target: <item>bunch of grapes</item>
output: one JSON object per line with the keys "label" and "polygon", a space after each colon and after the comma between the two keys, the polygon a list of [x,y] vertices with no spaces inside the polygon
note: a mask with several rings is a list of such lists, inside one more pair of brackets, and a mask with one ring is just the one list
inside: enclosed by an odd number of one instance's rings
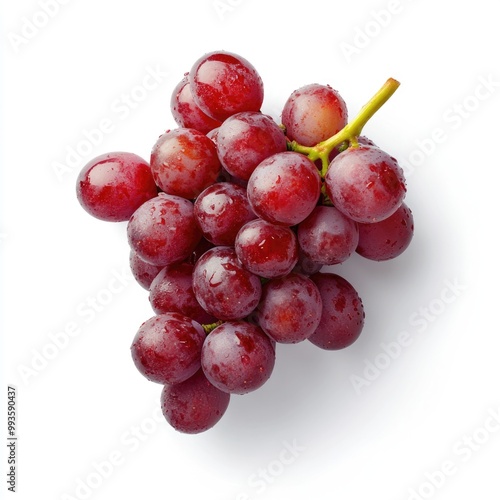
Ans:
{"label": "bunch of grapes", "polygon": [[131,345],[132,360],[143,377],[162,385],[161,402],[165,419],[178,431],[194,434],[209,429],[219,421],[227,409],[231,394],[243,395],[259,388],[269,379],[275,365],[276,343],[311,342],[322,349],[337,350],[351,345],[361,334],[365,317],[361,299],[352,284],[328,268],[346,261],[354,252],[377,262],[394,258],[407,249],[413,234],[412,213],[403,201],[406,190],[403,172],[396,160],[360,133],[365,123],[399,86],[390,78],[353,121],[348,122],[346,104],[337,91],[327,85],[311,84],[292,92],[283,108],[280,124],[261,111],[264,95],[262,79],[252,64],[237,54],[221,51],[203,55],[173,90],[170,109],[178,127],[162,134],[152,148],[150,162],[130,152],[114,152],[97,157],[85,166],[77,179],[77,196],[83,208],[98,219],[127,223],[131,270],[139,284],[147,290],[154,315],[140,326]]}

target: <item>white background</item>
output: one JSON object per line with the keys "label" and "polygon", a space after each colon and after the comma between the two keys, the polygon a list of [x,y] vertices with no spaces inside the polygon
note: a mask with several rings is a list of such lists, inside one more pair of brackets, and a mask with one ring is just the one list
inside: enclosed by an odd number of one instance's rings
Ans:
{"label": "white background", "polygon": [[[207,500],[367,498],[378,500],[500,498],[500,421],[499,365],[498,290],[498,246],[492,241],[498,226],[500,77],[498,21],[493,0],[463,3],[399,0],[364,0],[355,4],[318,1],[221,0],[217,9],[212,0],[182,2],[72,0],[43,16],[42,1],[2,2],[1,248],[2,258],[2,419],[0,438],[6,440],[7,384],[18,387],[18,499],[203,498]],[[125,225],[94,220],[77,205],[74,189],[77,173],[90,158],[109,151],[129,150],[146,158],[161,132],[175,126],[169,110],[170,91],[199,56],[218,48],[239,53],[254,63],[266,84],[264,111],[276,117],[289,94],[300,86],[315,82],[333,85],[347,101],[351,118],[389,76],[398,79],[402,86],[366,127],[365,133],[402,162],[408,181],[407,202],[414,212],[416,233],[412,245],[400,259],[387,263],[368,262],[356,256],[335,269],[358,289],[366,308],[366,327],[358,342],[342,352],[324,352],[307,343],[279,348],[275,372],[264,388],[246,396],[234,397],[223,420],[210,432],[194,436],[179,435],[157,416],[161,387],[145,380],[134,368],[128,348],[139,325],[152,315],[146,291],[129,278]],[[65,163],[69,148],[83,147],[86,134],[104,121],[107,130],[87,154],[58,177],[53,165]],[[150,68],[157,72],[157,88],[139,89]],[[8,496],[4,448],[0,489]],[[88,300],[109,301],[91,314]],[[126,105],[123,94],[137,97]],[[76,327],[73,337],[60,332]],[[392,345],[392,359],[383,351]]]}

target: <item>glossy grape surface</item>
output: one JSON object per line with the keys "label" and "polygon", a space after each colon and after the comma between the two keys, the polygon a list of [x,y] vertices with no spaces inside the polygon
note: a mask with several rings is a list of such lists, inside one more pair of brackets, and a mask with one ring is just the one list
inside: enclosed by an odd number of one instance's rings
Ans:
{"label": "glossy grape surface", "polygon": [[201,324],[210,324],[217,320],[205,311],[198,302],[195,297],[192,285],[192,276],[194,265],[187,262],[182,262],[164,267],[151,283],[149,299],[154,312],[159,315],[169,312],[177,312],[189,317]]}
{"label": "glossy grape surface", "polygon": [[316,285],[311,279],[299,274],[291,273],[284,277],[271,280],[264,285],[261,301],[256,312],[256,318],[259,325],[263,330],[267,334],[274,340],[281,343],[296,343],[307,339],[314,333],[319,325],[322,315],[322,302],[320,293]]}
{"label": "glossy grape surface", "polygon": [[154,316],[142,324],[135,336],[131,348],[132,358],[139,372],[149,380],[161,384],[181,382],[192,376],[200,367],[200,359],[202,346],[206,336],[201,325],[188,317],[177,313],[168,313],[158,316]]}
{"label": "glossy grape surface", "polygon": [[299,225],[297,234],[300,247],[303,253],[312,261],[322,265],[332,265],[341,263],[347,260],[356,249],[358,244],[359,236],[357,224],[334,207],[326,206],[317,206],[309,216]]}
{"label": "glossy grape surface", "polygon": [[359,242],[356,252],[366,258],[377,261],[383,261],[392,259],[403,253],[410,244],[414,233],[414,224],[412,212],[404,202],[396,212],[389,217],[379,222],[371,224],[358,224],[359,228]]}
{"label": "glossy grape surface", "polygon": [[221,122],[210,117],[203,112],[194,101],[187,74],[184,77],[174,89],[171,98],[170,108],[173,118],[180,127],[195,129],[204,134],[208,133],[221,125]]}
{"label": "glossy grape surface", "polygon": [[217,120],[222,121],[239,112],[246,111],[259,111],[263,103],[264,91],[262,79],[252,64],[244,58],[234,53],[219,51],[204,55],[195,62],[189,74],[189,81],[195,102],[203,112]]}
{"label": "glossy grape surface", "polygon": [[136,252],[131,248],[129,255],[129,261],[131,272],[135,279],[144,289],[149,290],[151,284],[153,280],[163,268],[165,266],[159,265],[155,265],[147,262],[140,258]]}
{"label": "glossy grape surface", "polygon": [[276,224],[292,226],[302,222],[312,211],[319,200],[321,185],[321,178],[313,162],[303,155],[295,152],[285,152],[272,155],[258,165],[252,174],[248,182],[247,191],[249,202],[254,212],[263,219]]}
{"label": "glossy grape surface", "polygon": [[152,149],[151,158],[151,170],[156,183],[163,192],[189,199],[193,199],[207,187],[213,184],[220,174],[221,166],[214,143],[204,134],[193,129],[183,128],[178,128],[162,134]]}
{"label": "glossy grape surface", "polygon": [[247,181],[257,165],[273,154],[286,151],[287,147],[285,135],[278,125],[269,116],[256,112],[242,112],[228,118],[220,127],[217,134],[217,151],[223,167],[232,175],[240,179]]}
{"label": "glossy grape surface", "polygon": [[232,321],[224,323],[213,330],[207,337],[203,345],[201,362],[203,370],[209,381],[221,390],[229,393],[244,394],[255,390],[262,386],[269,378],[273,370],[275,362],[275,351],[270,339],[258,326],[244,321]]}
{"label": "glossy grape surface", "polygon": [[98,156],[85,165],[78,176],[76,187],[77,198],[83,208],[91,215],[101,220],[112,222],[128,221],[134,211],[146,201],[156,196],[158,191],[149,164],[142,158],[132,153],[124,152],[114,152]]}
{"label": "glossy grape surface", "polygon": [[194,214],[205,238],[216,245],[223,246],[230,246],[234,245],[236,234],[243,225],[256,217],[249,204],[245,188],[236,184],[229,182],[219,182],[209,187],[202,192],[194,202]]}
{"label": "glossy grape surface", "polygon": [[193,203],[181,197],[160,193],[158,196],[143,204],[130,218],[127,228],[128,241],[132,249],[145,261],[158,266],[164,266],[184,260],[190,256],[201,239],[202,234],[195,220]]}
{"label": "glossy grape surface", "polygon": [[282,114],[282,122],[286,129],[286,133],[290,140],[294,140],[305,146],[313,146],[331,137],[341,130],[347,123],[348,114],[346,104],[338,92],[327,85],[310,84],[294,91],[287,100],[284,106]]}
{"label": "glossy grape surface", "polygon": [[390,216],[399,208],[406,194],[405,180],[403,171],[395,159],[377,147],[362,145],[356,148],[351,147],[337,156],[331,163],[325,177],[325,182],[327,193],[335,207],[349,217],[358,222],[367,223],[377,222]]}
{"label": "glossy grape surface", "polygon": [[354,343],[360,335],[364,325],[364,309],[358,293],[348,281],[340,276],[333,273],[324,273],[320,272],[310,277],[317,286],[321,296],[323,306],[320,323],[317,330],[307,339],[317,346],[326,350],[336,350],[345,348]]}
{"label": "glossy grape surface", "polygon": [[261,277],[272,278],[283,276],[291,272],[298,261],[298,243],[294,232],[288,227],[276,225],[260,219],[256,219],[245,224],[237,234],[234,245],[236,254],[246,269]]}
{"label": "glossy grape surface", "polygon": [[215,247],[206,252],[196,263],[193,274],[193,290],[198,301],[207,312],[221,320],[233,320],[245,318],[254,310],[260,300],[261,292],[261,283],[259,277],[244,268],[238,258],[233,248],[229,247]]}
{"label": "glossy grape surface", "polygon": [[220,421],[227,409],[230,401],[230,394],[222,391],[211,384],[201,370],[185,381],[175,384],[168,384],[164,386],[161,395],[161,406],[164,417],[171,426],[178,431],[188,434],[195,434],[207,431]]}

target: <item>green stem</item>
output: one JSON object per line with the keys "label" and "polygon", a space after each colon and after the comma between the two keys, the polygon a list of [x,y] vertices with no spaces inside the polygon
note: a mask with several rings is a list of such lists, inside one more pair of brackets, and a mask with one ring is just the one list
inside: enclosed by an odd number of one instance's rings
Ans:
{"label": "green stem", "polygon": [[219,326],[224,323],[222,320],[220,320],[216,322],[211,324],[203,324],[202,327],[207,335],[212,331]]}
{"label": "green stem", "polygon": [[336,134],[329,138],[311,147],[301,145],[294,141],[289,143],[289,149],[306,155],[313,161],[320,159],[322,163],[321,175],[324,179],[329,163],[329,156],[333,149],[347,141],[352,147],[358,147],[357,137],[361,134],[363,128],[370,119],[396,91],[400,84],[396,79],[389,78],[373,97],[368,101],[355,118]]}

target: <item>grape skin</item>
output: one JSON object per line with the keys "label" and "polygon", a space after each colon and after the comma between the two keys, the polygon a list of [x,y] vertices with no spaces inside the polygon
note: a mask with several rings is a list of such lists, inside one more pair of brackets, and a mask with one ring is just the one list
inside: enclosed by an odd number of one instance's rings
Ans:
{"label": "grape skin", "polygon": [[158,266],[147,262],[140,258],[136,252],[131,248],[129,255],[129,261],[131,272],[135,279],[144,289],[149,290],[151,284],[154,279],[163,268],[165,266]]}
{"label": "grape skin", "polygon": [[360,335],[364,325],[364,311],[362,302],[356,290],[345,278],[333,273],[321,273],[314,274],[310,278],[317,286],[321,296],[323,306],[321,320],[317,329],[308,339],[313,344],[325,350],[336,350],[346,348],[357,340]]}
{"label": "grape skin", "polygon": [[154,316],[142,324],[135,336],[131,348],[132,358],[139,372],[150,381],[162,384],[182,382],[193,375],[200,367],[200,359],[202,346],[206,336],[202,326],[190,318],[178,313],[167,313],[162,315]]}
{"label": "grape skin", "polygon": [[193,290],[198,301],[207,312],[220,320],[236,320],[244,318],[250,314],[258,304],[261,294],[261,283],[259,278],[243,267],[232,247],[225,247],[219,246],[209,250],[197,261],[193,273]]}
{"label": "grape skin", "polygon": [[201,324],[209,324],[215,322],[216,318],[208,314],[197,301],[192,286],[192,276],[194,265],[187,262],[169,265],[162,269],[152,282],[150,288],[149,300],[153,310],[158,315],[170,312],[177,312],[189,317]]}
{"label": "grape skin", "polygon": [[124,152],[114,152],[101,155],[93,159],[85,165],[79,174],[76,185],[77,198],[81,205],[89,214],[98,219],[110,222],[121,222],[129,220],[136,209],[140,207],[143,203],[157,195],[157,188],[149,164],[142,158],[132,153]]}
{"label": "grape skin", "polygon": [[243,321],[230,321],[222,324],[209,333],[203,345],[201,359],[202,368],[209,381],[222,391],[235,394],[245,394],[259,388],[270,378],[275,362],[275,351],[270,339],[257,325]]}
{"label": "grape skin", "polygon": [[248,198],[253,211],[261,218],[275,224],[293,226],[303,221],[312,211],[319,200],[321,187],[321,179],[318,171],[313,162],[303,155],[295,152],[288,151],[275,154],[262,161],[256,168],[249,179],[247,189]]}
{"label": "grape skin", "polygon": [[154,265],[163,266],[185,260],[194,251],[202,236],[201,231],[195,221],[193,203],[181,197],[160,193],[158,196],[148,201],[136,210],[130,219],[127,228],[127,235],[130,246],[143,260]]}
{"label": "grape skin", "polygon": [[334,207],[326,206],[317,206],[309,216],[298,227],[297,235],[300,246],[304,254],[312,261],[322,265],[332,265],[341,263],[347,260],[356,249],[359,239],[359,234],[357,224],[351,219],[347,217]]}
{"label": "grape skin", "polygon": [[243,225],[256,217],[249,204],[245,188],[230,182],[219,182],[205,189],[197,198],[194,203],[194,213],[197,221],[203,233],[204,237],[215,245],[222,246],[232,246],[239,230]]}
{"label": "grape skin", "polygon": [[402,203],[406,193],[405,179],[403,171],[395,159],[377,147],[365,145],[357,147],[350,147],[335,157],[330,164],[325,177],[325,182],[327,193],[334,206],[343,213],[357,222],[368,223],[378,222],[392,215]]}
{"label": "grape skin", "polygon": [[189,82],[188,74],[187,73],[175,88],[171,97],[170,107],[173,118],[180,127],[195,129],[203,134],[207,134],[214,129],[220,126],[221,122],[210,117],[203,112],[197,105],[194,100]]}
{"label": "grape skin", "polygon": [[261,219],[256,219],[245,224],[237,234],[234,245],[236,254],[246,269],[261,277],[272,278],[283,276],[291,272],[298,261],[298,243],[294,232],[288,227],[275,225]]}
{"label": "grape skin", "polygon": [[257,322],[264,332],[277,342],[290,344],[304,341],[314,333],[319,325],[322,315],[322,300],[318,288],[312,280],[300,274],[292,273],[281,278],[273,279],[266,283],[263,287],[262,297],[255,315]]}
{"label": "grape skin", "polygon": [[245,111],[260,111],[264,97],[264,90],[261,77],[251,63],[239,55],[223,51],[215,51],[200,57],[193,65],[189,73],[189,80],[195,102],[203,112],[217,120],[222,121],[237,113]]}
{"label": "grape skin", "polygon": [[220,421],[227,409],[230,402],[230,394],[222,391],[209,382],[200,368],[191,378],[176,384],[166,384],[162,391],[160,400],[163,415],[169,424],[178,431],[188,434],[195,434],[207,431]]}
{"label": "grape skin", "polygon": [[413,237],[414,231],[414,224],[412,212],[404,202],[403,202],[396,212],[389,217],[379,222],[371,224],[358,224],[359,228],[359,242],[356,252],[360,255],[368,259],[376,261],[384,261],[392,259],[402,254],[408,247]]}
{"label": "grape skin", "polygon": [[270,117],[259,112],[242,112],[228,118],[220,127],[217,134],[217,150],[219,158],[224,168],[232,175],[246,182],[257,165],[271,155],[277,153],[287,151],[286,137],[281,129]]}
{"label": "grape skin", "polygon": [[295,90],[286,101],[282,113],[282,122],[286,129],[286,133],[290,140],[294,140],[305,146],[313,146],[331,137],[341,130],[347,123],[348,114],[346,103],[337,91],[326,85],[310,84]]}
{"label": "grape skin", "polygon": [[221,166],[214,143],[205,135],[197,130],[185,128],[179,128],[167,132],[161,135],[153,147],[151,155],[151,170],[156,183],[163,192],[189,199],[193,199],[207,187],[213,184],[220,174]]}

